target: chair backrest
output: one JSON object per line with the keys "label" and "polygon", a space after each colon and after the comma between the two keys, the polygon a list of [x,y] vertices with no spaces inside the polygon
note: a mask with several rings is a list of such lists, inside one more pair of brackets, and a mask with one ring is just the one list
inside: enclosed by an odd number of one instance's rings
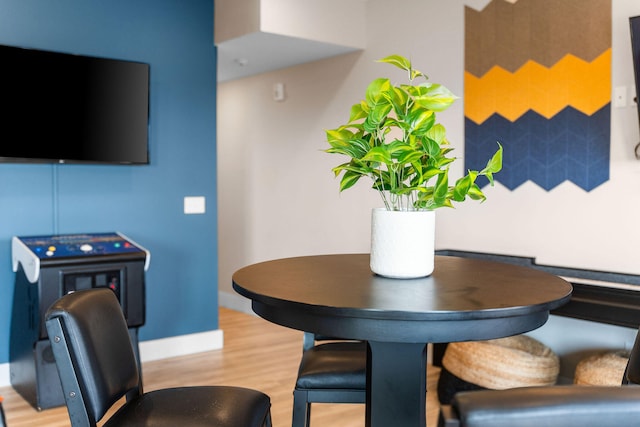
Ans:
{"label": "chair backrest", "polygon": [[62,386],[72,426],[94,426],[117,400],[126,395],[128,399],[142,393],[140,375],[124,316],[115,294],[108,288],[97,288],[72,293],[62,297],[49,308],[46,317],[46,325]]}
{"label": "chair backrest", "polygon": [[640,385],[640,329],[636,337],[634,345],[630,353],[629,361],[628,362],[623,379],[623,384],[628,384],[630,383]]}

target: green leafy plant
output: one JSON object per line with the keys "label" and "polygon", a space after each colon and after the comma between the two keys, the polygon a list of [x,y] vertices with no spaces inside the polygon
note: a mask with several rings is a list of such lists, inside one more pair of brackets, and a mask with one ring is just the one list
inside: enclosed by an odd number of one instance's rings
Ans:
{"label": "green leafy plant", "polygon": [[[436,122],[436,113],[446,110],[457,98],[443,85],[428,82],[428,76],[413,68],[408,58],[397,55],[392,55],[377,61],[390,64],[408,72],[409,84],[393,85],[388,78],[377,78],[369,84],[364,100],[352,106],[348,123],[337,128],[325,132],[330,148],[324,151],[349,156],[349,161],[332,169],[336,177],[342,174],[340,182],[340,191],[350,188],[364,176],[373,180],[373,188],[379,192],[387,210],[430,210],[445,206],[453,208],[453,202],[461,202],[468,198],[483,201],[487,198],[476,183],[477,176],[485,176],[493,186],[493,175],[502,169],[502,147],[498,142],[498,149],[482,171],[470,170],[453,184],[449,185],[449,167],[456,158],[447,156],[452,151],[443,125]],[[413,83],[418,78],[422,83]]]}

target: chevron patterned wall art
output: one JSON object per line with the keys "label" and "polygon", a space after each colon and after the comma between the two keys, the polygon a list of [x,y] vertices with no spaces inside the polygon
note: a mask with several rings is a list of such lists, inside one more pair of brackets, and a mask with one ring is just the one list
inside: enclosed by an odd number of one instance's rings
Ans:
{"label": "chevron patterned wall art", "polygon": [[511,191],[529,180],[548,191],[567,180],[589,192],[609,179],[611,93],[611,0],[493,0],[480,11],[465,6],[465,75],[464,79],[465,125],[465,168],[480,169],[495,150],[497,140],[504,144],[504,168],[495,178]]}

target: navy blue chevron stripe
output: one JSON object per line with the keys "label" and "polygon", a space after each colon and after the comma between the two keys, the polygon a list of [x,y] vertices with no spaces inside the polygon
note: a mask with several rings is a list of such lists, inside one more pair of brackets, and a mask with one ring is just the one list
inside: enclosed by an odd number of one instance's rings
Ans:
{"label": "navy blue chevron stripe", "polygon": [[[496,113],[480,125],[465,118],[465,169],[481,170],[496,149],[496,141],[501,142],[504,147],[503,170],[495,176],[496,180],[511,190],[530,180],[548,191],[568,180],[589,192],[609,179],[610,103],[591,116],[586,115],[571,107],[567,107],[550,120],[532,111],[528,112],[513,123]],[[486,185],[487,181],[478,182],[481,186]]]}

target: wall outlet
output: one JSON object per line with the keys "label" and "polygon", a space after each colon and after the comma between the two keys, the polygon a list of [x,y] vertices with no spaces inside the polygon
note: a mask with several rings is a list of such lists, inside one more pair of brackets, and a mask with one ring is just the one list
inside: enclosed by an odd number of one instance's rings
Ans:
{"label": "wall outlet", "polygon": [[206,210],[206,201],[204,196],[198,196],[194,197],[188,196],[190,197],[184,197],[184,214],[204,214]]}

